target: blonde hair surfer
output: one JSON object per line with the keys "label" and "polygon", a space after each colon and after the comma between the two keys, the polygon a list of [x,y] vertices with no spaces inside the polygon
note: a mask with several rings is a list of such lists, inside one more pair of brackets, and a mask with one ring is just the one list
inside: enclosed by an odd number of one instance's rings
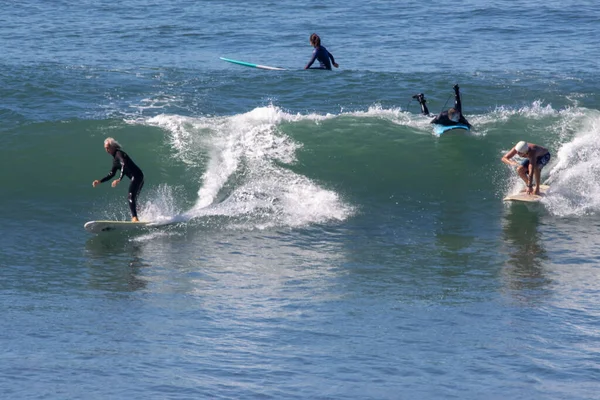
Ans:
{"label": "blonde hair surfer", "polygon": [[116,187],[125,175],[131,180],[128,192],[128,202],[132,217],[132,222],[139,222],[137,214],[137,198],[144,184],[144,175],[141,170],[125,152],[121,149],[121,145],[113,138],[109,137],[104,140],[104,145],[105,151],[113,156],[113,163],[110,172],[103,178],[99,180],[94,180],[92,184],[94,188],[101,183],[105,182],[115,176],[117,170],[121,171],[119,178],[113,181],[111,186]]}

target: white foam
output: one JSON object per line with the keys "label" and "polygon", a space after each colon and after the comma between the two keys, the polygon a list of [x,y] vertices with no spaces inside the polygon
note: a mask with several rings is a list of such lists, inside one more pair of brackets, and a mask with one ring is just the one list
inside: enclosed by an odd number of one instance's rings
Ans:
{"label": "white foam", "polygon": [[397,125],[406,126],[417,128],[420,130],[427,130],[430,134],[432,130],[430,122],[432,118],[421,114],[416,114],[405,111],[398,107],[393,107],[388,109],[384,108],[379,104],[374,105],[369,107],[367,111],[357,111],[345,113],[355,117],[379,118],[387,120]]}
{"label": "white foam", "polygon": [[[188,220],[208,216],[224,216],[238,218],[231,223],[246,228],[262,228],[276,226],[300,226],[332,220],[342,220],[351,215],[353,209],[342,200],[335,192],[322,187],[308,178],[291,171],[283,166],[296,163],[296,152],[302,145],[280,131],[279,126],[283,122],[307,120],[318,122],[333,116],[289,114],[274,106],[255,108],[248,113],[226,117],[185,117],[169,115],[160,115],[149,119],[146,123],[162,127],[168,134],[170,144],[180,159],[188,164],[196,166],[203,171],[199,178],[198,196],[195,205],[183,213],[171,215],[171,220]],[[154,217],[161,217],[169,207],[159,205],[156,209],[143,212]],[[164,199],[169,197],[164,193]]]}
{"label": "white foam", "polygon": [[140,219],[144,221],[151,221],[158,225],[175,222],[178,222],[175,216],[179,215],[180,211],[177,207],[177,191],[173,188],[166,184],[162,184],[150,191],[144,196],[146,199],[139,203],[138,212]]}
{"label": "white foam", "polygon": [[[167,137],[177,157],[189,165],[198,167],[202,172],[198,177],[198,196],[194,207],[170,218],[185,220],[207,216],[244,217],[236,223],[246,226],[297,226],[330,220],[343,220],[353,213],[354,208],[343,201],[338,194],[282,166],[296,163],[296,152],[302,146],[280,130],[280,126],[287,122],[312,121],[318,124],[324,120],[347,115],[359,118],[382,118],[399,125],[414,127],[430,133],[430,117],[404,111],[400,108],[386,109],[377,103],[365,111],[340,112],[340,114],[290,114],[273,105],[255,108],[247,113],[231,116],[187,117],[161,114],[144,122],[161,127],[168,133]],[[485,127],[517,116],[546,123],[542,128],[550,132],[555,143],[543,143],[554,150],[550,174],[547,168],[542,172],[552,186],[545,201],[551,211],[558,215],[577,215],[599,211],[600,190],[594,182],[600,167],[599,123],[600,117],[597,111],[571,107],[558,110],[538,99],[530,105],[519,108],[498,107],[490,113],[468,116],[479,132],[485,132]],[[506,188],[516,193],[522,186],[520,179],[513,174]]]}
{"label": "white foam", "polygon": [[573,139],[561,146],[556,153],[554,163],[549,175],[548,183],[552,186],[548,196],[544,201],[547,207],[554,215],[563,216],[580,216],[600,213],[600,113],[596,111],[590,111],[586,117],[581,123],[581,127]]}

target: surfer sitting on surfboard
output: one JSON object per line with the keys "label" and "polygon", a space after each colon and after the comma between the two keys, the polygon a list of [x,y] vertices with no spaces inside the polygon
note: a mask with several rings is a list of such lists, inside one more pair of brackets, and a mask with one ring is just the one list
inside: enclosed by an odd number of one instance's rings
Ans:
{"label": "surfer sitting on surfboard", "polygon": [[[547,149],[541,146],[523,141],[520,141],[508,152],[502,157],[501,161],[508,165],[517,166],[517,171],[522,180],[524,181],[527,187],[526,193],[531,194],[540,195],[540,182],[541,170],[549,162],[551,155]],[[512,159],[516,154],[526,159],[520,164]],[[533,191],[533,179],[535,179],[536,185],[535,191]]]}
{"label": "surfer sitting on surfboard", "polygon": [[[325,47],[321,45],[320,41],[320,37],[315,33],[311,34],[309,41],[311,45],[316,49],[313,52],[312,57],[304,69],[322,69],[331,70],[332,63],[334,67],[338,68],[339,66],[335,61],[333,56]],[[320,66],[318,67],[311,67],[315,60],[319,60]]]}
{"label": "surfer sitting on surfboard", "polygon": [[121,148],[121,145],[114,139],[110,137],[104,140],[104,147],[107,153],[113,155],[113,163],[112,168],[108,175],[100,180],[93,180],[93,188],[101,183],[105,182],[115,176],[117,170],[121,170],[120,177],[112,182],[112,187],[115,187],[122,179],[125,174],[131,181],[128,192],[128,201],[132,216],[132,222],[139,222],[137,215],[136,201],[144,183],[144,176],[141,170]]}
{"label": "surfer sitting on surfboard", "polygon": [[[454,107],[442,112],[430,122],[433,124],[448,126],[454,126],[458,124],[462,124],[471,127],[471,124],[466,120],[462,114],[462,106],[458,83],[453,86],[455,97],[455,102]],[[412,96],[419,102],[421,109],[423,115],[430,115],[429,111],[426,105],[426,101],[423,93]]]}

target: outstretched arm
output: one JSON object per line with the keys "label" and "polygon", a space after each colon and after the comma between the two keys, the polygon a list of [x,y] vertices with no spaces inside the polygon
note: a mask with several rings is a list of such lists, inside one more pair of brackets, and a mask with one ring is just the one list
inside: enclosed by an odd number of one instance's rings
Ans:
{"label": "outstretched arm", "polygon": [[519,166],[519,163],[513,160],[512,159],[517,152],[513,147],[511,150],[504,155],[501,159],[502,162],[510,166]]}
{"label": "outstretched arm", "polygon": [[335,61],[335,60],[332,54],[328,51],[328,55],[331,61],[333,66],[336,68],[340,67],[339,66]]}
{"label": "outstretched arm", "polygon": [[309,69],[315,61],[317,56],[317,50],[316,48],[313,52],[312,57],[305,67],[304,69]]}
{"label": "outstretched arm", "polygon": [[103,178],[98,181],[98,183],[102,183],[107,181],[113,177],[115,176],[116,172],[118,169],[118,167],[113,164],[113,166],[110,172]]}

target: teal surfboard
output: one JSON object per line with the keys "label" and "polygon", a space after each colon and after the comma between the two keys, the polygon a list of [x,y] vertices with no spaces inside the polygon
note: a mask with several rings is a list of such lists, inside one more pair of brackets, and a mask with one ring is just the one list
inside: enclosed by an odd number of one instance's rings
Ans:
{"label": "teal surfboard", "polygon": [[434,131],[437,135],[441,135],[446,132],[453,130],[459,130],[468,131],[470,130],[469,126],[461,124],[454,125],[448,126],[436,124],[434,124]]}
{"label": "teal surfboard", "polygon": [[250,63],[242,61],[235,60],[222,57],[220,57],[221,60],[235,64],[248,67],[260,69],[271,70],[275,70],[282,71],[287,70],[284,68],[275,67],[263,65]]}

